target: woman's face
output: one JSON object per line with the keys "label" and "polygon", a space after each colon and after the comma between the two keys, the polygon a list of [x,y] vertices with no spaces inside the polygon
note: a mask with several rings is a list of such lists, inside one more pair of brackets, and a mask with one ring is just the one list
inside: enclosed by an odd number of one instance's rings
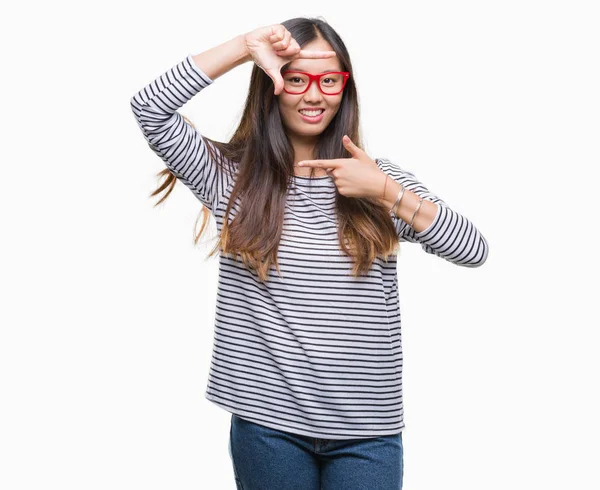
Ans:
{"label": "woman's face", "polygon": [[[296,95],[283,91],[278,95],[281,118],[288,134],[292,139],[311,140],[324,131],[338,111],[343,97],[343,91],[336,95],[326,95],[321,92],[317,83],[313,82],[305,93]],[[307,59],[299,58],[292,61],[286,70],[291,70],[307,72],[313,74],[318,74],[328,71],[342,71],[338,56],[322,59]],[[322,117],[318,122],[308,121],[301,116],[300,109],[316,108],[324,109]],[[302,50],[315,50],[326,51],[333,50],[330,44],[322,39],[317,39],[303,46]]]}

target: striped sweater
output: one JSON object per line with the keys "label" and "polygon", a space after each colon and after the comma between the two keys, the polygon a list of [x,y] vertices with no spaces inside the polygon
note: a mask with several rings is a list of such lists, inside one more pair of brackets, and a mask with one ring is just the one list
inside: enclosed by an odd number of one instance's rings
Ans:
{"label": "striped sweater", "polygon": [[[387,261],[376,259],[368,274],[353,279],[350,259],[343,254],[338,242],[335,206],[336,187],[330,176],[313,178],[295,176],[289,189],[278,256],[282,277],[272,268],[267,282],[263,283],[239,260],[220,254],[213,348],[205,398],[221,408],[242,418],[271,428],[317,438],[339,439],[366,438],[399,433],[405,427],[403,415],[401,316],[398,292],[397,255]],[[211,211],[220,233],[236,173],[221,172],[207,152],[207,142],[176,110],[213,81],[195,64],[191,54],[133,95],[129,103],[146,142],[177,178]],[[460,266],[477,268],[487,260],[488,248],[486,240],[472,223],[431,192],[413,174],[385,158],[376,158],[378,167],[407,189],[438,205],[437,214],[428,229],[417,232],[399,218],[392,218],[400,241],[418,243],[424,251]],[[229,218],[233,220],[240,205],[236,203]]]}

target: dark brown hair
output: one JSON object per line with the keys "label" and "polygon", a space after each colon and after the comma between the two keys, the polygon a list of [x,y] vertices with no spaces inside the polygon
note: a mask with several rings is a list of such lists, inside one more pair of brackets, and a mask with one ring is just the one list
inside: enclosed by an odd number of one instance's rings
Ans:
{"label": "dark brown hair", "polygon": [[[212,144],[228,160],[238,166],[236,179],[225,213],[222,230],[215,246],[208,256],[212,256],[220,248],[224,254],[239,254],[245,265],[255,271],[261,281],[266,281],[270,267],[274,265],[280,275],[277,253],[282,229],[287,190],[294,173],[294,151],[283,126],[272,80],[262,69],[255,65],[252,70],[249,89],[240,123],[228,143],[218,142],[204,136],[210,155],[223,171],[229,171],[211,146]],[[386,258],[398,250],[399,242],[396,229],[388,212],[373,199],[347,197],[336,192],[336,210],[338,218],[338,236],[342,250],[354,259],[352,274],[356,276],[367,273],[376,257]],[[346,133],[357,146],[362,147],[359,131],[359,110],[356,84],[352,75],[346,84],[338,112],[317,139],[313,159],[347,158],[351,156],[342,143],[342,136]],[[320,37],[327,41],[336,53],[343,70],[353,73],[349,54],[342,40],[329,24],[319,18],[293,18],[282,23],[301,47]],[[167,190],[156,206],[167,198],[176,183],[176,177],[167,168],[157,174],[166,178],[151,196]],[[203,223],[193,241],[197,244],[208,223],[210,211],[204,206],[201,213]],[[242,205],[230,224],[227,219],[232,206],[238,196]],[[282,73],[291,63],[281,68]]]}

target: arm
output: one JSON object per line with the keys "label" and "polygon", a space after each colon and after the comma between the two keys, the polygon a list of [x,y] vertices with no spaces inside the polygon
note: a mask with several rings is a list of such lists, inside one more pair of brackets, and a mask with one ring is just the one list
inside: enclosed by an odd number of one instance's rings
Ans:
{"label": "arm", "polygon": [[220,167],[208,153],[207,142],[198,131],[188,124],[177,110],[221,75],[242,63],[251,59],[247,53],[244,42],[244,36],[240,35],[220,45],[194,56],[190,54],[184,59],[137,92],[130,100],[131,108],[138,124],[149,146],[165,163],[169,170],[189,188],[200,201],[214,213],[215,208],[226,189],[232,177],[221,171]]}
{"label": "arm", "polygon": [[[393,185],[386,188],[386,195],[382,203],[387,209],[391,209],[400,189],[400,183],[404,186],[406,190],[393,220],[398,232],[399,240],[415,243],[419,243],[426,252],[440,257],[454,264],[467,267],[479,267],[486,261],[488,254],[488,245],[486,240],[474,225],[465,217],[452,209],[441,199],[430,191],[418,180],[414,174],[401,168],[387,159],[376,159],[378,167],[393,179]],[[421,196],[424,200],[416,216],[412,227],[408,225]]]}

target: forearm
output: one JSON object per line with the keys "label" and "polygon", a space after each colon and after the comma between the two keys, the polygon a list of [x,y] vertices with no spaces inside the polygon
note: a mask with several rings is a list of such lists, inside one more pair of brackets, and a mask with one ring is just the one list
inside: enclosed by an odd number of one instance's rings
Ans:
{"label": "forearm", "polygon": [[[412,228],[417,232],[425,230],[431,225],[438,211],[438,204],[432,202],[424,198],[421,206],[414,219]],[[395,212],[395,215],[407,223],[411,222],[414,213],[419,203],[420,196],[413,192],[405,189],[403,196]],[[401,184],[388,177],[385,191],[385,195],[377,200],[389,211],[393,206],[401,189]]]}
{"label": "forearm", "polygon": [[195,64],[208,76],[214,81],[215,79],[239,65],[251,60],[251,58],[246,48],[245,41],[245,34],[241,34],[217,46],[195,55],[192,57]]}

